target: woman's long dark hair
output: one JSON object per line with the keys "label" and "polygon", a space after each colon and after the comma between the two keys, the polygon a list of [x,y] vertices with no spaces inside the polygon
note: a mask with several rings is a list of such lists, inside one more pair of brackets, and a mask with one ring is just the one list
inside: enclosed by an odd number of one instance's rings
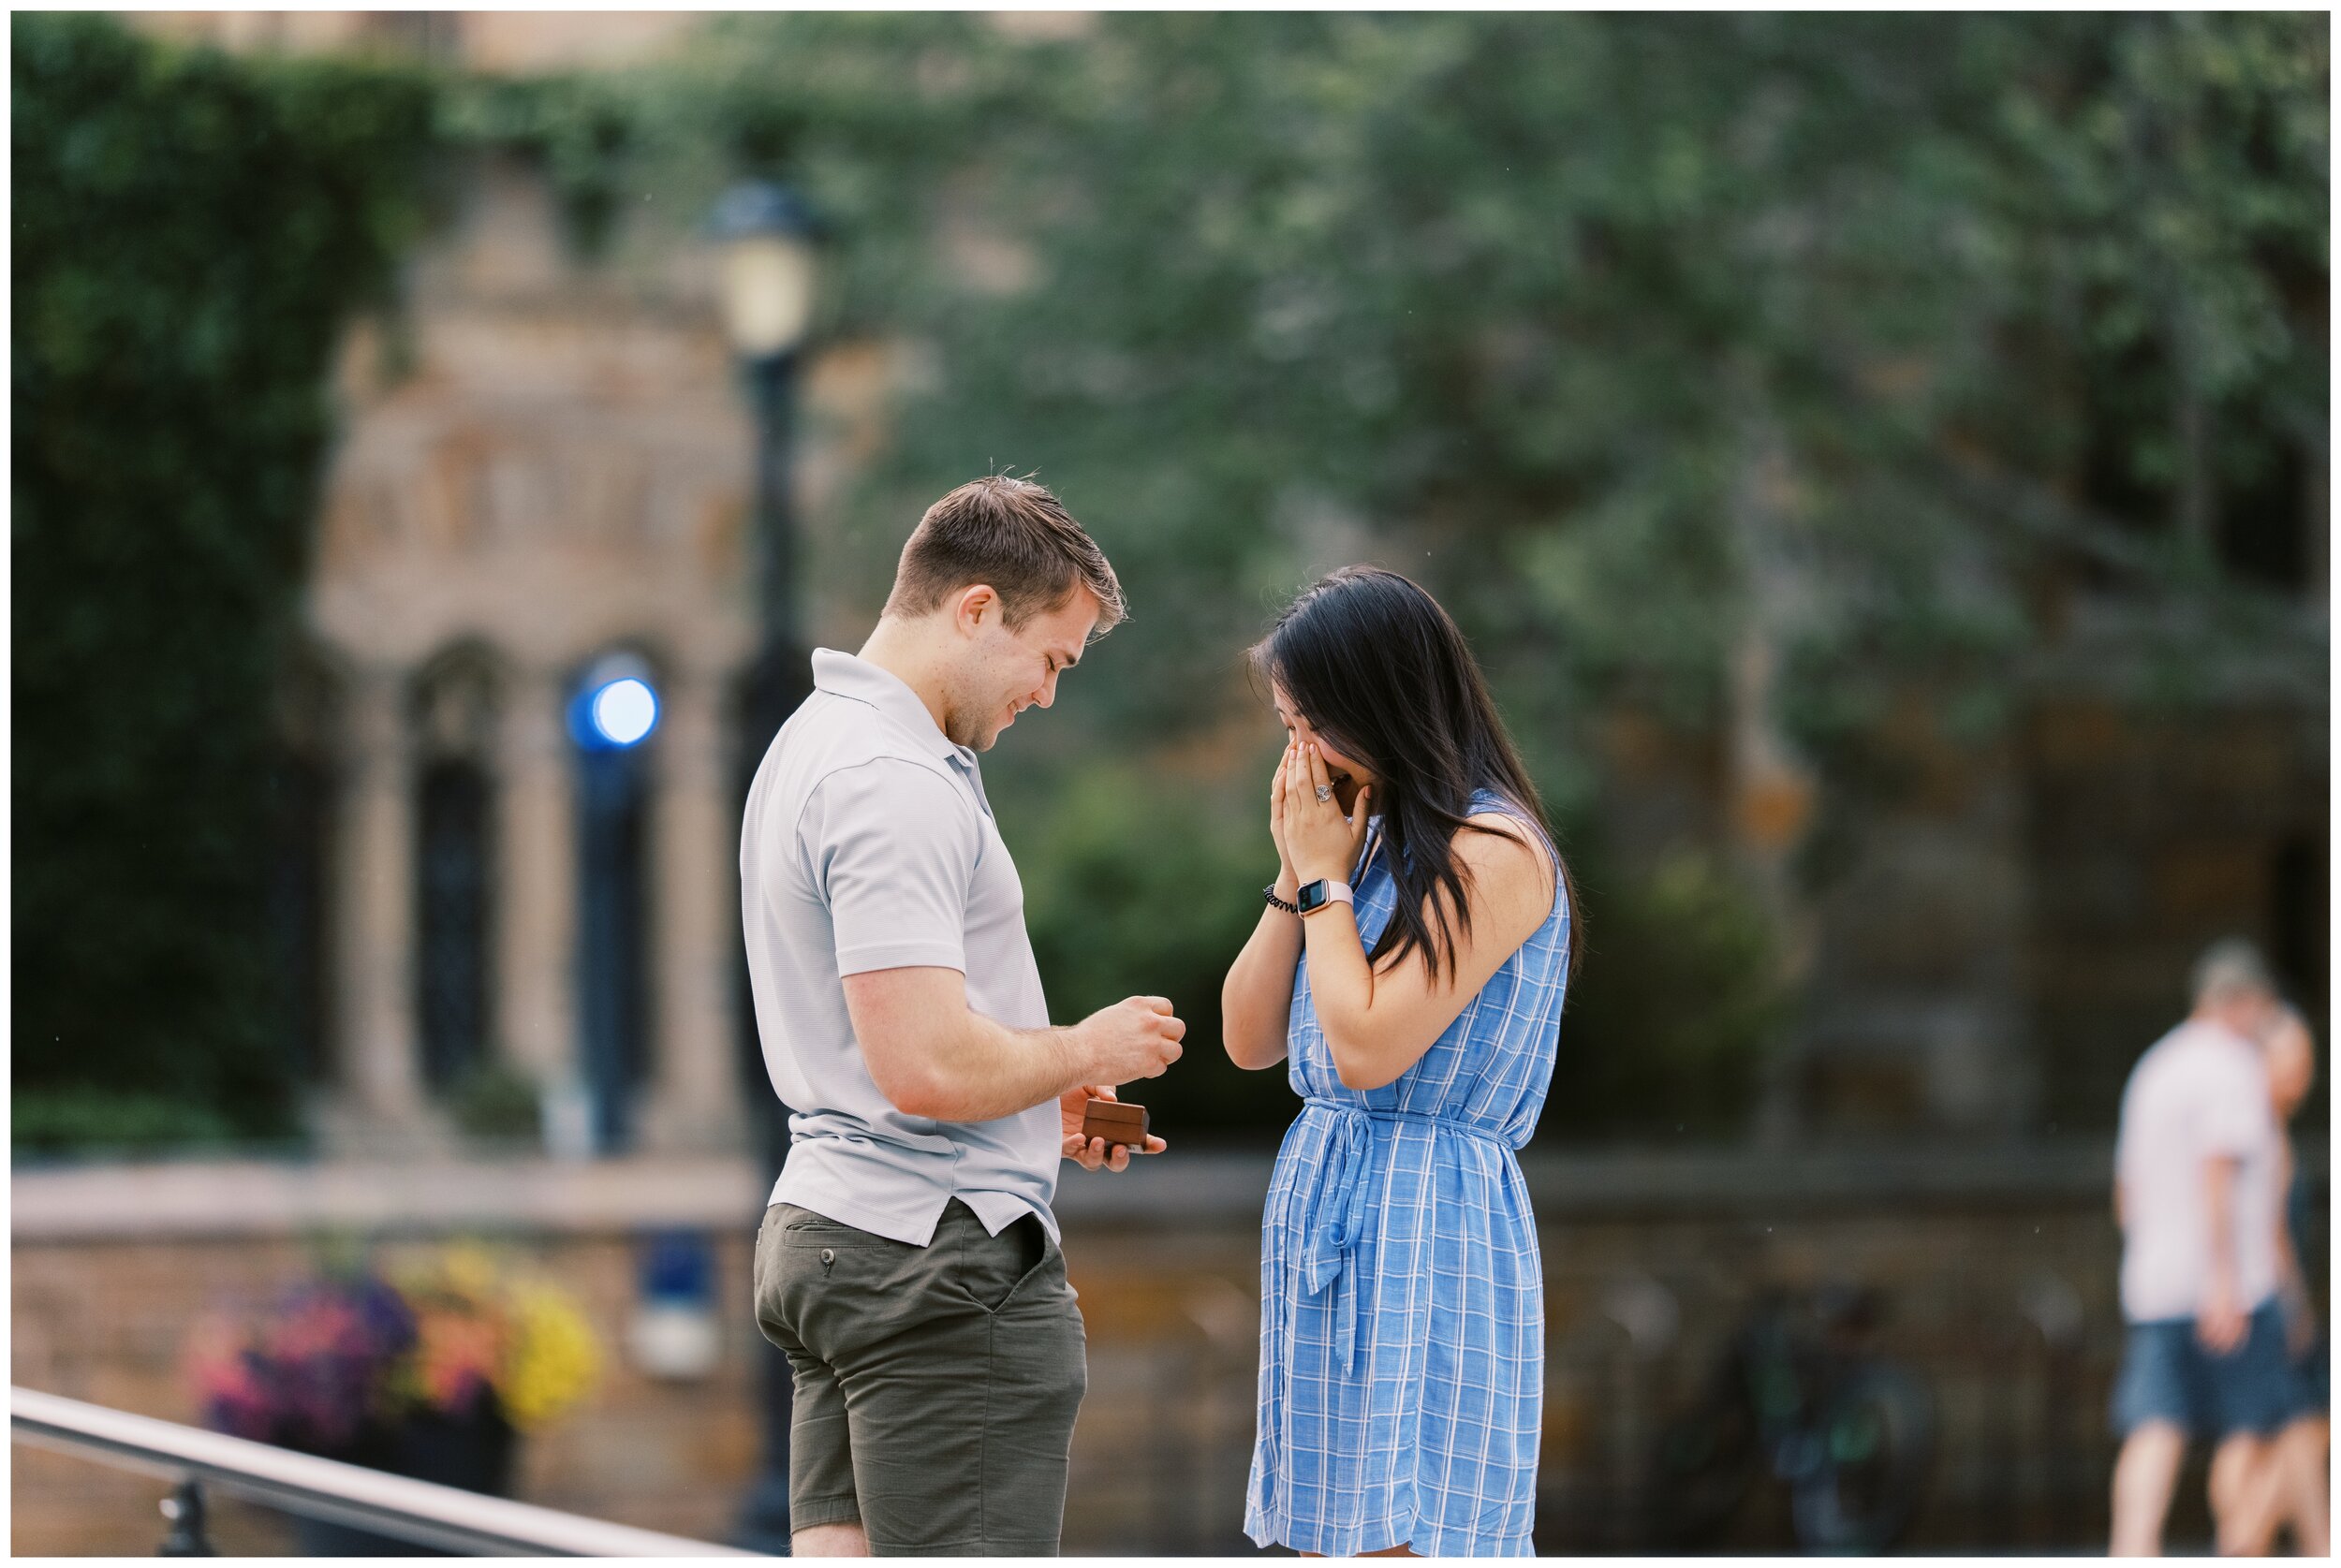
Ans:
{"label": "woman's long dark hair", "polygon": [[[1398,885],[1393,913],[1368,957],[1377,967],[1420,950],[1433,974],[1452,974],[1457,930],[1450,928],[1450,909],[1464,936],[1472,929],[1466,878],[1452,847],[1460,831],[1496,832],[1468,820],[1475,790],[1493,790],[1553,838],[1549,818],[1492,701],[1482,676],[1458,627],[1429,593],[1399,573],[1355,564],[1334,571],[1301,593],[1251,652],[1254,668],[1274,681],[1325,740],[1371,769],[1387,867]],[[1567,957],[1573,957],[1581,924],[1573,882],[1554,845],[1553,864],[1569,912]]]}

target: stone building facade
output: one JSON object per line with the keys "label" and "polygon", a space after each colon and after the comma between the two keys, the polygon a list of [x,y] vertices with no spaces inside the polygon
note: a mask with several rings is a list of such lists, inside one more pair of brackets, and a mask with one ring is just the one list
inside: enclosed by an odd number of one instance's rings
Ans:
{"label": "stone building facade", "polygon": [[[581,990],[592,963],[640,963],[649,1016],[626,1024],[641,1036],[640,1138],[650,1148],[727,1147],[739,1137],[731,998],[737,842],[729,713],[732,681],[755,645],[745,582],[748,429],[704,281],[685,271],[667,299],[617,300],[574,285],[546,193],[525,170],[483,167],[453,229],[418,260],[410,286],[407,363],[386,376],[378,335],[360,335],[345,366],[346,432],[333,465],[307,612],[314,641],[301,690],[317,716],[301,730],[336,790],[321,844],[330,864],[331,1124],[352,1139],[417,1134],[431,1123],[425,1009],[449,985],[487,993],[455,1055],[500,1052],[539,1086],[603,1091],[581,1058]],[[658,723],[640,747],[639,858],[625,892],[640,900],[640,954],[598,953],[580,939],[589,823],[580,821],[585,758],[568,716],[596,666],[629,659],[658,695]],[[484,864],[472,911],[447,914],[473,953],[434,949],[425,840],[445,836],[432,781],[476,778],[479,807],[452,830]]]}
{"label": "stone building facade", "polygon": [[[572,1153],[736,1151],[750,1143],[742,1091],[736,869],[742,680],[757,644],[751,418],[718,315],[716,254],[687,222],[621,225],[610,255],[582,257],[546,180],[522,158],[482,154],[454,182],[450,215],[407,263],[396,312],[353,330],[336,374],[342,429],[326,483],[302,647],[284,678],[280,939],[301,1004],[289,1048],[306,1060],[321,1146],[338,1154],[444,1157],[465,1144],[455,1111],[470,1076],[493,1067],[540,1098],[543,1139]],[[640,63],[680,37],[702,13],[132,13],[126,20],[167,37],[252,51],[390,51],[464,69],[520,74]],[[802,373],[814,420],[798,454],[798,493],[816,503],[851,450],[884,356],[849,344],[829,346]],[[640,678],[656,693],[657,724],[620,758],[582,730],[579,703],[614,675]]]}

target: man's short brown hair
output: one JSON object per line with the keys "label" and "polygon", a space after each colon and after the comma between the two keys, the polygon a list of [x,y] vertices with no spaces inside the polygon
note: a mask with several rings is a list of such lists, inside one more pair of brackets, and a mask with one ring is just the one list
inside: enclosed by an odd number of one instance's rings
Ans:
{"label": "man's short brown hair", "polygon": [[1102,551],[1051,491],[1037,483],[1002,475],[979,478],[954,490],[929,507],[904,548],[885,614],[908,618],[935,609],[952,593],[979,583],[992,587],[1000,596],[1005,621],[1011,627],[1067,604],[1077,587],[1086,587],[1101,607],[1094,635],[1101,635],[1126,617],[1119,582]]}

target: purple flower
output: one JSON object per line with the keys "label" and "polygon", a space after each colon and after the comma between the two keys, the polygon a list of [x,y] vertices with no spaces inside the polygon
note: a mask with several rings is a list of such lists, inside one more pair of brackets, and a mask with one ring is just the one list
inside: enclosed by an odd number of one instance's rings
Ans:
{"label": "purple flower", "polygon": [[199,1330],[188,1355],[209,1426],[242,1436],[311,1452],[346,1452],[387,1414],[389,1376],[416,1343],[415,1319],[398,1292],[377,1278],[361,1274],[351,1279],[302,1284],[286,1292],[254,1329],[213,1322]]}

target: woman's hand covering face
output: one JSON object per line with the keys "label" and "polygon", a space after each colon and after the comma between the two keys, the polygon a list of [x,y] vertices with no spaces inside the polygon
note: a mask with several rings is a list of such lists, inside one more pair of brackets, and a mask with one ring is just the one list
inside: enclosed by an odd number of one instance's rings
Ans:
{"label": "woman's hand covering face", "polygon": [[1360,786],[1351,815],[1344,816],[1320,752],[1313,742],[1296,742],[1288,746],[1280,784],[1282,829],[1281,843],[1300,883],[1320,880],[1347,881],[1354,865],[1367,827],[1372,784]]}

